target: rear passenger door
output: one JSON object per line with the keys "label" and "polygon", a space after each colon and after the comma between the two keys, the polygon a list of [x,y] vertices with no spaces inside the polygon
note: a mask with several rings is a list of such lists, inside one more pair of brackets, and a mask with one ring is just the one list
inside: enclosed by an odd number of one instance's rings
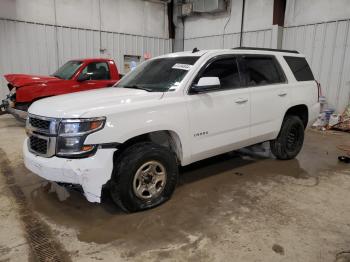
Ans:
{"label": "rear passenger door", "polygon": [[242,77],[244,82],[250,93],[251,99],[251,139],[252,143],[257,143],[275,138],[278,134],[284,114],[288,108],[289,102],[289,91],[287,87],[287,81],[282,69],[275,56],[269,55],[245,55],[240,58],[240,68],[242,68]]}

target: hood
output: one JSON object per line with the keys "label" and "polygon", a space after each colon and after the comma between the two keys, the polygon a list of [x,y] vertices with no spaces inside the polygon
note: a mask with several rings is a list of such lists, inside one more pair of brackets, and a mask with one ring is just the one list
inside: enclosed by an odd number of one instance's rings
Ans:
{"label": "hood", "polygon": [[6,74],[8,75],[4,75],[4,77],[10,84],[14,86],[19,87],[36,84],[52,82],[57,82],[62,81],[64,80],[55,77],[49,76],[32,75],[20,74]]}
{"label": "hood", "polygon": [[163,92],[149,92],[142,90],[112,87],[110,88],[106,88],[88,91],[79,92],[51,97],[40,100],[31,105],[28,111],[31,114],[42,116],[60,118],[96,117],[108,115],[117,108],[128,106],[129,108],[137,103],[141,103],[159,99],[163,96]]}

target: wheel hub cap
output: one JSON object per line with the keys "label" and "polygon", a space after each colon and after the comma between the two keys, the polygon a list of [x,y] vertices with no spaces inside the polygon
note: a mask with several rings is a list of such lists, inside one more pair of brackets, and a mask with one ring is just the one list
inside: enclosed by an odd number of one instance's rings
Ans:
{"label": "wheel hub cap", "polygon": [[157,161],[148,161],[141,166],[136,172],[133,182],[133,190],[135,194],[139,199],[146,200],[150,200],[154,199],[160,195],[163,191],[166,183],[167,176],[165,167],[161,163]]}

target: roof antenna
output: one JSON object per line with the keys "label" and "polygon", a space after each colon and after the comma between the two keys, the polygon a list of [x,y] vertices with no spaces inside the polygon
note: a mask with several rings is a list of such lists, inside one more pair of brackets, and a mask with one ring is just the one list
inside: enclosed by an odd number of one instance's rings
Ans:
{"label": "roof antenna", "polygon": [[200,51],[196,46],[192,51],[192,53],[195,53]]}

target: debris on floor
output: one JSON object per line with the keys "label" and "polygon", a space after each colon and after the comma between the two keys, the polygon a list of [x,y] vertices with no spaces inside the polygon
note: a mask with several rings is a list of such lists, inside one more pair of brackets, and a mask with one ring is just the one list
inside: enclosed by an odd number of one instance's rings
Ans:
{"label": "debris on floor", "polygon": [[350,132],[350,105],[348,105],[348,106],[342,114],[336,114],[334,110],[329,108],[322,110],[322,111],[319,116],[315,123],[311,126],[314,128],[319,129],[323,131],[332,129],[339,130],[347,132]]}
{"label": "debris on floor", "polygon": [[272,246],[272,250],[276,253],[282,255],[284,255],[284,249],[281,245],[275,244]]}
{"label": "debris on floor", "polygon": [[338,160],[345,163],[350,163],[350,157],[344,156],[340,156],[339,155]]}
{"label": "debris on floor", "polygon": [[335,262],[349,262],[350,260],[350,252],[348,251],[344,251],[342,252],[341,252],[336,255],[336,259]]}
{"label": "debris on floor", "polygon": [[338,157],[338,160],[345,163],[350,163],[350,145],[340,145],[336,147],[340,150],[341,150],[345,152],[347,156],[345,156],[343,155]]}

